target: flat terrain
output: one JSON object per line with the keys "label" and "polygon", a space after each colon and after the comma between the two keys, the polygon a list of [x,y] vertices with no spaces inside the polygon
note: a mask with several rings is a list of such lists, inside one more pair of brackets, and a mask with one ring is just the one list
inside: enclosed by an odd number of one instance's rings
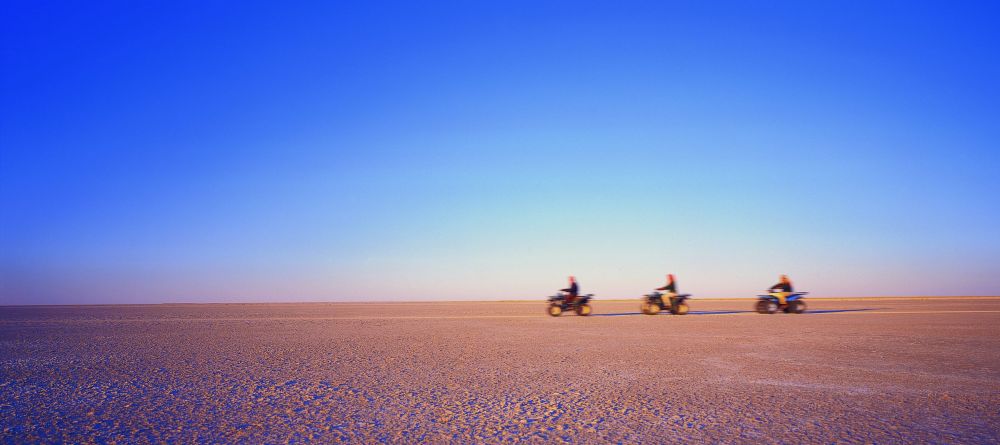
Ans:
{"label": "flat terrain", "polygon": [[605,442],[962,443],[1000,443],[1000,298],[810,301],[810,313],[761,315],[749,311],[753,301],[692,300],[689,316],[639,315],[639,301],[596,301],[591,317],[544,315],[544,302],[93,306],[71,307],[0,307],[0,437],[3,442],[314,442]]}

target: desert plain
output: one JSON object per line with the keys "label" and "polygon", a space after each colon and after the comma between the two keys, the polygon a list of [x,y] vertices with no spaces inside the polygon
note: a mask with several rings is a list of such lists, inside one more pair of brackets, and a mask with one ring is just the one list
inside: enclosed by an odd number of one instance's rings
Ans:
{"label": "desert plain", "polygon": [[543,302],[431,302],[0,307],[0,437],[4,443],[374,443],[492,443],[496,442],[661,443],[1000,443],[1000,298],[810,299],[809,313],[762,315],[751,312],[752,300],[692,300],[690,315],[640,315],[638,300],[593,302],[594,315],[548,317]]}

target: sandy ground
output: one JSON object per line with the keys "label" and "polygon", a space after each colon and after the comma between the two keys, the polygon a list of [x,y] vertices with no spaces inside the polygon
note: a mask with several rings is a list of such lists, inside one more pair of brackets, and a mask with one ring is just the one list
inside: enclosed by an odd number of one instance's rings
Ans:
{"label": "sandy ground", "polygon": [[547,317],[542,302],[466,303],[187,305],[55,307],[0,307],[0,432],[3,442],[244,442],[248,443],[329,442],[581,442],[956,443],[1000,443],[1000,298],[811,301],[811,313],[762,315],[749,312],[752,301],[691,301],[693,313],[683,316],[638,314],[638,300],[624,302],[594,301],[595,315]]}

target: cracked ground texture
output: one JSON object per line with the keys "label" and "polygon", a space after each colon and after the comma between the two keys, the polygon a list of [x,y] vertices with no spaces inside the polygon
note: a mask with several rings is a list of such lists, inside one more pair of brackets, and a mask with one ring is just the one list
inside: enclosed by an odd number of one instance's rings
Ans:
{"label": "cracked ground texture", "polygon": [[370,443],[618,442],[835,443],[1000,443],[1000,298],[932,299],[810,300],[810,313],[761,315],[749,312],[752,300],[691,300],[691,315],[639,315],[639,301],[594,301],[594,316],[547,317],[544,302],[257,304],[40,307],[0,307],[0,439],[5,443],[45,442],[104,443]]}

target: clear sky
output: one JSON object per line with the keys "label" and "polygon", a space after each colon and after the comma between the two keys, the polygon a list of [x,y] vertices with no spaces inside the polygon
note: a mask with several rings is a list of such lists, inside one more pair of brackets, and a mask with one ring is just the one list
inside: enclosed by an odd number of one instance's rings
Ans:
{"label": "clear sky", "polygon": [[583,290],[605,298],[638,297],[675,272],[682,291],[705,297],[752,296],[787,272],[798,288],[819,295],[999,295],[1000,281],[1000,7],[997,2],[491,2],[61,2],[11,1],[0,9],[0,303],[133,303],[160,302],[544,298],[575,274]]}

